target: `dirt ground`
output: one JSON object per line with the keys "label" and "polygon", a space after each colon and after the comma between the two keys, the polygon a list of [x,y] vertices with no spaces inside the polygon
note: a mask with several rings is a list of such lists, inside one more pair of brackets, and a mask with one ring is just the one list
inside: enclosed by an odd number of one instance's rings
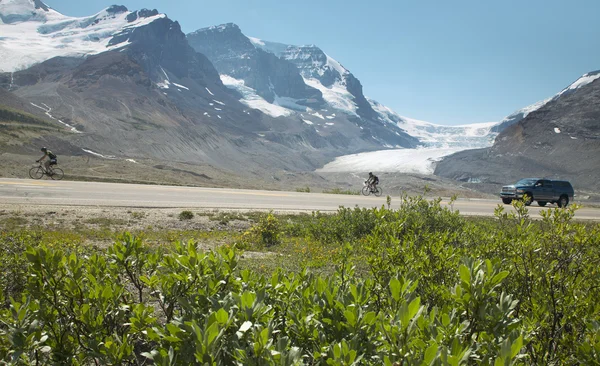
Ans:
{"label": "dirt ground", "polygon": [[41,205],[16,205],[0,204],[0,231],[20,229],[27,229],[35,231],[62,232],[61,237],[72,235],[83,238],[83,244],[104,247],[112,244],[117,235],[126,232],[143,233],[149,242],[164,243],[176,240],[195,239],[204,247],[212,247],[216,245],[232,243],[238,235],[244,232],[255,222],[258,212],[249,213],[221,210],[191,210],[193,217],[186,219],[180,219],[181,212],[189,209],[174,208],[148,209],[140,208],[132,209],[117,207],[96,207]]}

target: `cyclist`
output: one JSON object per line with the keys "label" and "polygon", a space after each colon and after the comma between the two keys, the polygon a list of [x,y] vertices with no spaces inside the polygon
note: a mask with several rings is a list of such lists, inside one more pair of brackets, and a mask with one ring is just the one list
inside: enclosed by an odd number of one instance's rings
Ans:
{"label": "cyclist", "polygon": [[371,192],[374,192],[376,189],[377,184],[379,184],[379,178],[376,176],[371,172],[369,172],[369,177],[367,181],[367,183],[369,186],[371,190]]}
{"label": "cyclist", "polygon": [[56,165],[57,163],[57,155],[56,155],[45,147],[42,147],[41,150],[44,154],[40,159],[36,160],[36,162],[39,162],[47,158],[49,159],[44,162],[44,166],[47,172],[51,172],[50,167],[52,165]]}

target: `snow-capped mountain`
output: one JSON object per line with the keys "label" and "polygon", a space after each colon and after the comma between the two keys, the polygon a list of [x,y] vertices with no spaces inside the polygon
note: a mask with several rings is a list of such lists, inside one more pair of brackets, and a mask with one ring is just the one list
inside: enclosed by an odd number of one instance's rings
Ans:
{"label": "snow-capped mountain", "polygon": [[[263,50],[258,50],[248,41],[253,51],[247,67],[262,69],[255,82],[267,88],[250,88],[251,75],[240,74],[238,79],[221,76],[210,60],[192,48],[177,22],[154,10],[129,11],[123,6],[113,6],[90,17],[76,18],[65,16],[40,3],[27,0],[0,0],[2,21],[0,32],[0,58],[9,72],[0,72],[0,86],[37,109],[62,131],[54,145],[70,147],[61,154],[87,154],[91,151],[98,156],[184,162],[188,164],[207,164],[239,174],[254,174],[262,178],[275,171],[311,171],[341,154],[374,150],[400,144],[417,144],[418,140],[398,130],[394,134],[377,124],[370,126],[359,120],[352,121],[327,108],[320,92],[306,84],[295,65]],[[283,113],[277,118],[266,108],[254,109],[253,99],[257,106],[279,107]],[[223,84],[221,77],[238,88],[229,88]],[[265,99],[268,90],[272,92],[270,102]]]}
{"label": "snow-capped mountain", "polygon": [[54,10],[38,0],[1,0],[0,5],[0,71],[11,72],[23,69],[57,56],[68,57],[81,57],[111,50],[117,50],[127,45],[127,40],[122,38],[120,42],[115,41],[116,37],[123,33],[148,24],[167,16],[156,11],[143,10],[134,12],[129,11],[123,6],[112,6],[92,16],[79,18],[66,16]]}
{"label": "snow-capped mountain", "polygon": [[[332,120],[343,115],[357,120],[363,129],[367,120],[372,125],[376,125],[394,133],[405,133],[418,139],[422,147],[433,148],[452,148],[452,152],[464,149],[486,147],[490,146],[498,132],[492,129],[496,123],[488,123],[460,126],[448,126],[438,125],[401,116],[389,108],[364,96],[361,83],[352,73],[339,62],[314,45],[298,46],[268,41],[244,35],[237,25],[231,23],[202,29],[187,35],[191,44],[199,51],[207,54],[222,75],[223,82],[243,94],[242,102],[276,116],[291,115],[298,111],[308,112],[309,116]],[[286,61],[293,64],[307,86],[321,92],[327,111],[307,111],[295,98],[266,95],[261,89],[271,93],[273,88],[268,89],[257,87],[257,78],[261,80],[259,62],[249,63],[256,53],[263,54],[262,50],[276,56],[283,62]],[[306,118],[306,113],[301,116],[306,123],[315,124],[314,118]],[[289,75],[278,73],[279,82],[284,82]],[[384,143],[384,147],[412,147],[404,145],[399,146]],[[272,82],[276,76],[262,79]],[[293,79],[297,80],[296,72]]]}
{"label": "snow-capped mountain", "polygon": [[435,174],[464,181],[473,180],[486,183],[505,184],[520,178],[534,176],[567,179],[572,182],[576,190],[583,189],[598,190],[600,186],[597,172],[600,165],[600,89],[600,71],[593,71],[582,76],[551,98],[521,110],[522,118],[517,122],[503,129],[496,138],[492,146],[484,149],[464,151],[447,157],[437,164]]}
{"label": "snow-capped mountain", "polygon": [[249,38],[255,46],[270,52],[283,59],[292,62],[299,70],[306,84],[320,91],[329,105],[334,108],[349,114],[372,120],[377,118],[376,114],[363,94],[361,82],[339,62],[328,55],[318,47],[314,45],[297,46],[265,41],[251,37]]}
{"label": "snow-capped mountain", "polygon": [[517,123],[526,117],[531,113],[536,111],[551,101],[575,92],[578,89],[592,82],[600,77],[600,70],[588,73],[586,73],[560,92],[551,97],[538,102],[523,108],[513,113],[505,118],[493,128],[495,132],[500,132],[509,126]]}
{"label": "snow-capped mountain", "polygon": [[380,119],[362,93],[362,85],[347,69],[316,46],[295,46],[265,41],[244,35],[237,25],[230,23],[200,29],[187,35],[190,45],[210,59],[218,70],[224,83],[241,94],[241,102],[253,108],[257,108],[273,117],[294,116],[321,133],[328,131],[341,131],[345,133],[354,129],[365,138],[373,140],[383,148],[400,147],[413,147],[419,144],[417,139],[407,134],[395,124]]}
{"label": "snow-capped mountain", "polygon": [[324,103],[321,93],[317,90],[306,85],[294,65],[256,47],[252,43],[241,31],[237,25],[231,23],[222,25],[204,28],[187,35],[188,42],[197,51],[207,56],[212,62],[222,75],[226,75],[236,80],[243,80],[245,86],[254,89],[259,96],[271,104],[279,105],[283,103],[286,108],[302,111],[306,111],[307,107],[315,109],[322,107]]}

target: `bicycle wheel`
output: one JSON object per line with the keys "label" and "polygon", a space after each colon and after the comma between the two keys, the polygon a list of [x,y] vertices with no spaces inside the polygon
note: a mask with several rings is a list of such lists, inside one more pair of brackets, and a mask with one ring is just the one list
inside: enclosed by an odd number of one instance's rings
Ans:
{"label": "bicycle wheel", "polygon": [[374,189],[374,194],[376,197],[380,197],[382,194],[382,189],[378,187],[376,187],[375,191]]}
{"label": "bicycle wheel", "polygon": [[363,195],[367,196],[371,194],[370,190],[368,186],[364,186],[361,191]]}
{"label": "bicycle wheel", "polygon": [[54,168],[52,173],[48,175],[54,180],[60,180],[64,177],[64,173],[62,169],[58,168]]}
{"label": "bicycle wheel", "polygon": [[29,170],[29,176],[33,179],[40,179],[43,177],[44,173],[43,168],[41,167],[34,167]]}

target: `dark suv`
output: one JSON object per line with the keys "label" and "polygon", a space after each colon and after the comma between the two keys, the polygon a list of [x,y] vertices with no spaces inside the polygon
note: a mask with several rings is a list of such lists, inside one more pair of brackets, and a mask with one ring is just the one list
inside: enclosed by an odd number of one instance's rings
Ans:
{"label": "dark suv", "polygon": [[533,178],[526,178],[519,181],[513,185],[504,186],[500,194],[503,203],[510,204],[515,199],[522,199],[526,195],[527,199],[524,204],[529,205],[534,201],[538,201],[539,206],[544,206],[548,203],[557,203],[558,207],[566,207],[571,200],[572,202],[574,195],[574,190],[569,181]]}

